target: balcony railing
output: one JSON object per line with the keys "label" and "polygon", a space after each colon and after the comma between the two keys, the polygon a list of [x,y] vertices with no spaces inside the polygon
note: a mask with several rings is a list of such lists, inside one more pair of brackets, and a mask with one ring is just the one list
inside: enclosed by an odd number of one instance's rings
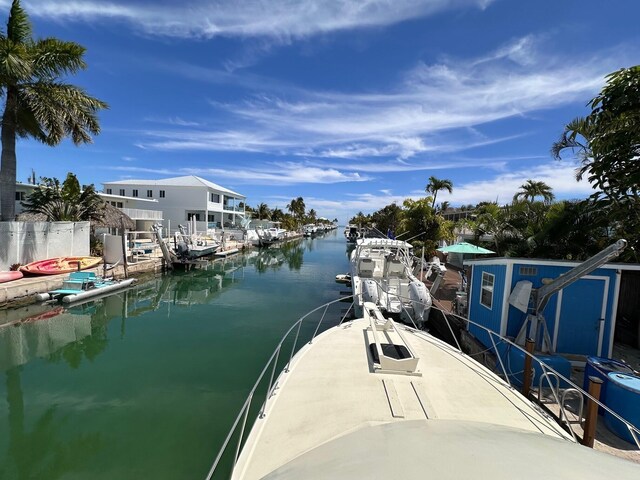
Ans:
{"label": "balcony railing", "polygon": [[163,211],[141,209],[121,208],[120,210],[129,217],[133,220],[148,220],[157,221],[162,220]]}

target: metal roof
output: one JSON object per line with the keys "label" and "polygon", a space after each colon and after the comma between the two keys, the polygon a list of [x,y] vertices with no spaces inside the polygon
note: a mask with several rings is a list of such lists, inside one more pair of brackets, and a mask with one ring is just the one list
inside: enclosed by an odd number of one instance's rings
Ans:
{"label": "metal roof", "polygon": [[143,180],[124,180],[108,182],[104,182],[103,185],[140,185],[167,186],[190,187],[200,187],[204,186],[210,188],[242,198],[246,198],[245,196],[195,175],[187,175],[189,176],[184,176],[168,178],[156,180],[145,179]]}

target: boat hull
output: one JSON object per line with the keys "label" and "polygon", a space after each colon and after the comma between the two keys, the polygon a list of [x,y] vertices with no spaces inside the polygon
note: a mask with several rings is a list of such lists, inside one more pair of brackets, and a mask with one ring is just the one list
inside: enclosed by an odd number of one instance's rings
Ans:
{"label": "boat hull", "polygon": [[83,270],[95,267],[102,262],[102,258],[98,257],[90,257],[60,257],[33,262],[19,268],[21,272],[34,275],[50,275],[65,274],[80,270]]}
{"label": "boat hull", "polygon": [[6,272],[0,272],[0,283],[4,283],[19,279],[23,277],[23,273],[20,271],[10,271]]}

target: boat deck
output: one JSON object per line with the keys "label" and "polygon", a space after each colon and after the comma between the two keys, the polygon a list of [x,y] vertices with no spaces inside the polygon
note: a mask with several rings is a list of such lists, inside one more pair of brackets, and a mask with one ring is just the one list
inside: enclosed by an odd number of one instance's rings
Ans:
{"label": "boat deck", "polygon": [[[367,320],[358,319],[327,331],[313,340],[313,345],[305,345],[295,357],[289,372],[281,375],[273,395],[266,404],[266,418],[257,419],[240,457],[233,478],[260,478],[312,448],[365,426],[405,421],[456,420],[492,424],[569,440],[568,434],[497,377],[466,356],[427,334],[396,325],[401,330],[409,348],[419,359],[416,374],[384,373],[375,372],[370,345],[375,341]],[[380,342],[398,344],[401,340],[395,331],[377,331]]]}

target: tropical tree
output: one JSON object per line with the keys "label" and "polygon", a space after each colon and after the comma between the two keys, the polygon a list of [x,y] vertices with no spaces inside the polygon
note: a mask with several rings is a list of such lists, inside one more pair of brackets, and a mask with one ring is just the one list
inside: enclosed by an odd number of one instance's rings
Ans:
{"label": "tropical tree", "polygon": [[271,215],[271,211],[267,204],[263,203],[261,203],[256,207],[256,212],[260,220],[265,219],[270,219]]}
{"label": "tropical tree", "polygon": [[396,204],[392,203],[373,213],[371,217],[373,222],[378,230],[385,234],[399,235],[398,229],[400,224],[402,212],[402,208]]}
{"label": "tropical tree", "polygon": [[271,220],[276,221],[281,221],[283,220],[285,215],[283,211],[279,208],[275,207],[271,212]]}
{"label": "tropical tree", "polygon": [[309,220],[311,223],[315,223],[317,219],[317,213],[314,209],[310,209],[307,214],[307,216]]}
{"label": "tropical tree", "polygon": [[302,197],[298,197],[292,200],[287,206],[288,210],[299,223],[303,218],[305,214],[306,208],[304,201]]}
{"label": "tropical tree", "polygon": [[521,186],[519,191],[513,197],[514,201],[518,201],[522,198],[532,202],[539,196],[543,198],[544,202],[549,203],[555,198],[551,187],[544,182],[540,181],[534,181],[529,179]]}
{"label": "tropical tree", "polygon": [[61,79],[87,67],[83,59],[85,49],[76,43],[63,41],[53,38],[33,39],[30,21],[19,0],[13,0],[8,19],[6,33],[0,33],[0,94],[6,99],[2,117],[1,134],[2,151],[0,162],[0,220],[13,220],[15,215],[16,153],[16,137],[30,137],[50,146],[58,145],[64,138],[70,137],[76,145],[91,142],[91,136],[100,132],[97,114],[99,110],[107,108],[107,104],[89,95],[81,88],[65,83]]}
{"label": "tropical tree", "polygon": [[590,146],[590,142],[593,135],[593,128],[585,117],[578,117],[566,125],[563,132],[558,140],[552,144],[551,151],[552,156],[557,160],[561,160],[563,151],[569,150],[577,157],[582,166],[576,170],[576,175],[577,180],[581,180],[583,176],[588,169],[593,155]]}
{"label": "tropical tree", "polygon": [[22,204],[27,212],[44,214],[48,221],[86,221],[97,220],[102,217],[105,204],[95,190],[94,185],[89,185],[83,191],[76,176],[69,172],[62,186],[57,178],[49,178],[43,177],[39,186]]}
{"label": "tropical tree", "polygon": [[442,190],[445,190],[452,194],[453,184],[451,180],[447,179],[439,179],[434,176],[429,177],[429,182],[425,188],[426,193],[429,193],[432,197],[432,201],[431,208],[434,208],[438,192]]}

